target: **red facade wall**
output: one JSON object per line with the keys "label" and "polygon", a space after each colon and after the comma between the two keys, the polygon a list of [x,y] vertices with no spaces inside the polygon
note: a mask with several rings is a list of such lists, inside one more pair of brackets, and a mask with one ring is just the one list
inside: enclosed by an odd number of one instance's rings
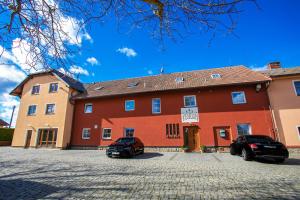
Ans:
{"label": "red facade wall", "polygon": [[[146,146],[168,147],[183,146],[184,142],[183,135],[183,126],[197,125],[199,128],[200,145],[215,146],[215,138],[214,129],[217,127],[229,127],[230,131],[230,140],[237,138],[237,123],[250,123],[252,128],[252,134],[263,134],[273,137],[271,114],[269,110],[269,101],[265,88],[257,93],[253,84],[248,86],[235,86],[219,87],[208,89],[201,89],[161,92],[133,95],[81,100],[77,100],[75,104],[74,120],[72,134],[71,145],[76,146],[106,146],[118,138],[124,136],[124,128],[135,128],[135,136],[140,138]],[[199,112],[199,123],[181,123],[181,109],[184,105],[183,97],[187,95],[196,95]],[[166,138],[166,124],[172,124],[179,123],[180,127],[180,138]],[[247,103],[236,105],[232,104],[231,93],[234,91],[245,91]],[[152,114],[152,98],[161,98],[161,114]],[[102,128],[112,128],[112,140],[102,140]],[[127,112],[125,110],[125,100],[135,100],[135,110]],[[87,140],[82,139],[82,128],[91,128],[91,138]],[[88,114],[84,112],[84,103],[93,103],[93,112]],[[223,146],[229,143],[220,140]],[[94,128],[96,124],[99,128]]]}

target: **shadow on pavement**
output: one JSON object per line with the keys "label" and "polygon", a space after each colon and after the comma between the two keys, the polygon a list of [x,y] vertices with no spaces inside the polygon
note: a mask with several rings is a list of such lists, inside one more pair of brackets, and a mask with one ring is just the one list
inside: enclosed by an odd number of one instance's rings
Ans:
{"label": "shadow on pavement", "polygon": [[6,180],[0,179],[0,199],[7,199],[5,200],[14,199],[25,199],[23,198],[30,199],[41,199],[49,195],[58,191],[58,188],[45,184],[37,182],[29,181],[20,179]]}
{"label": "shadow on pavement", "polygon": [[271,159],[256,159],[255,161],[262,163],[271,164],[287,165],[300,165],[300,159],[292,158],[288,158],[290,159],[286,159],[283,163],[279,163]]}
{"label": "shadow on pavement", "polygon": [[163,154],[154,152],[146,152],[143,154],[141,154],[134,157],[131,159],[148,159],[156,157],[160,157],[164,155]]}

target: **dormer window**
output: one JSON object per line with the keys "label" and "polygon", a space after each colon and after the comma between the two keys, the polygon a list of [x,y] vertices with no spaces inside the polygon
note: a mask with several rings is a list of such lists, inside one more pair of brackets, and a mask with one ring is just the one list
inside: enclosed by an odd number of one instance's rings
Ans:
{"label": "dormer window", "polygon": [[98,86],[100,87],[96,87],[95,90],[98,91],[104,88],[103,86]]}
{"label": "dormer window", "polygon": [[127,87],[130,88],[136,87],[139,83],[140,82],[132,82],[128,84]]}
{"label": "dormer window", "polygon": [[211,78],[214,79],[222,78],[221,77],[221,75],[219,74],[211,74]]}
{"label": "dormer window", "polygon": [[180,83],[184,82],[184,78],[182,77],[176,77],[175,80],[176,83]]}

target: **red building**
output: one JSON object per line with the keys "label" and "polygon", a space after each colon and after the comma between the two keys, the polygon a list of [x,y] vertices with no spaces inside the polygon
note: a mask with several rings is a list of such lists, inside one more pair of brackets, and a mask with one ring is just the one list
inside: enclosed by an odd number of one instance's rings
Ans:
{"label": "red building", "polygon": [[135,136],[141,139],[147,147],[178,148],[185,146],[192,150],[199,150],[201,145],[212,147],[228,146],[239,134],[263,134],[273,137],[273,129],[268,97],[266,89],[270,80],[268,77],[241,66],[168,74],[104,82],[100,82],[86,85],[86,92],[74,97],[75,104],[74,119],[71,142],[72,147],[105,147],[118,138],[124,136]]}

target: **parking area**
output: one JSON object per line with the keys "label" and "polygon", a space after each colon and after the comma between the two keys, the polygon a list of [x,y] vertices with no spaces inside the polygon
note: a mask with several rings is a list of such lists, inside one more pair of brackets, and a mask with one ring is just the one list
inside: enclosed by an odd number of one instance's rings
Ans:
{"label": "parking area", "polygon": [[104,151],[90,150],[72,150],[24,149],[5,147],[0,147],[0,199],[295,199],[300,198],[300,156],[294,155],[282,165],[266,162],[246,162],[237,156],[232,156],[226,153],[209,153],[205,154],[195,153],[178,153],[174,152],[162,153],[146,153],[131,159],[115,159],[107,158]]}

